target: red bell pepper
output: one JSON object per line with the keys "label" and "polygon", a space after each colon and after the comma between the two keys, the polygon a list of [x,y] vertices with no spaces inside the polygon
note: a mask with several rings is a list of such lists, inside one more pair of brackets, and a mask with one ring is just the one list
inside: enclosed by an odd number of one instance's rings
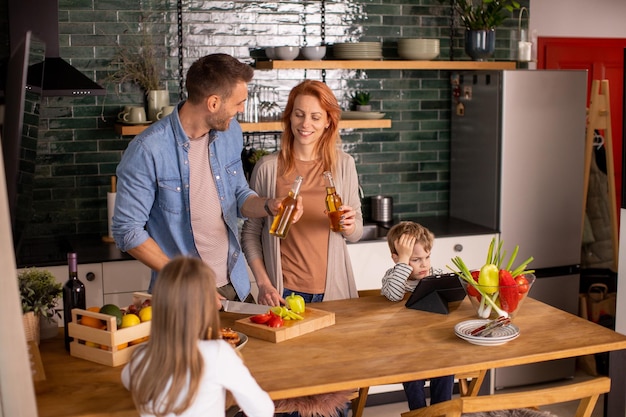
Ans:
{"label": "red bell pepper", "polygon": [[266,323],[270,320],[271,316],[272,315],[268,312],[269,313],[260,314],[253,316],[250,317],[250,320],[254,323],[258,324],[262,324]]}
{"label": "red bell pepper", "polygon": [[529,289],[529,285],[528,281],[524,275],[518,275],[515,279],[515,280],[518,285],[518,292],[521,294],[527,293]]}
{"label": "red bell pepper", "polygon": [[516,310],[519,300],[518,291],[517,287],[518,285],[514,279],[509,271],[505,270],[499,270],[499,279],[500,303],[503,310],[510,313]]}
{"label": "red bell pepper", "polygon": [[265,323],[270,327],[281,327],[284,323],[283,319],[279,316],[273,313],[270,313],[270,319]]}
{"label": "red bell pepper", "polygon": [[[467,290],[468,295],[474,297],[478,298],[480,301],[480,294],[476,288],[473,285],[469,284]],[[475,270],[471,272],[472,277],[476,283],[478,283],[479,271],[477,270]]]}

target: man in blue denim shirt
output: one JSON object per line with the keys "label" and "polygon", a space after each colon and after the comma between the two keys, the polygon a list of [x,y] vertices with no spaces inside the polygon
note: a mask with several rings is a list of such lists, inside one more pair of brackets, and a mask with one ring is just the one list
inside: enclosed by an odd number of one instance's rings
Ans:
{"label": "man in blue denim shirt", "polygon": [[[234,118],[238,112],[242,112],[247,98],[247,84],[252,80],[253,72],[251,67],[226,54],[213,54],[201,58],[192,65],[187,74],[186,84],[188,99],[180,103],[172,114],[157,122],[133,139],[126,150],[117,169],[118,184],[112,230],[117,246],[145,264],[153,270],[150,290],[158,271],[175,255],[185,255],[199,257],[215,270],[219,295],[232,300],[251,301],[249,277],[238,237],[238,218],[272,216],[278,212],[282,198],[268,199],[260,197],[249,187],[242,167],[241,154],[243,139],[241,127]],[[296,219],[302,215],[301,201]]]}

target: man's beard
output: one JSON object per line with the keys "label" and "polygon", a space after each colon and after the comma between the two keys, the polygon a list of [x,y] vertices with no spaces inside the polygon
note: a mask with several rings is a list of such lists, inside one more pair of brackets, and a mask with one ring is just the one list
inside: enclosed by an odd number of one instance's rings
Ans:
{"label": "man's beard", "polygon": [[209,120],[209,124],[213,130],[221,131],[225,131],[229,129],[230,120],[233,118],[220,111],[219,113],[215,115],[212,119]]}

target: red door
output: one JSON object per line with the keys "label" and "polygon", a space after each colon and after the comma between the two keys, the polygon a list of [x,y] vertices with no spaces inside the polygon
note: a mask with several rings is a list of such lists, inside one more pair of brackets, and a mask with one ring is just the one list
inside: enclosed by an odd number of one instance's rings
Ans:
{"label": "red door", "polygon": [[546,38],[538,37],[537,69],[588,69],[588,106],[592,80],[609,80],[609,87],[612,139],[617,211],[619,217],[621,201],[622,155],[622,123],[624,52],[626,45],[626,39],[580,38]]}

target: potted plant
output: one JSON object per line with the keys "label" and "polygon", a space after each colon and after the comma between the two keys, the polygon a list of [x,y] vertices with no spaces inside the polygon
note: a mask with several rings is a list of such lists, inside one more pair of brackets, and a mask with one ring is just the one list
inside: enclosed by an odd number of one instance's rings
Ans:
{"label": "potted plant", "polygon": [[164,87],[162,76],[165,70],[165,63],[163,51],[159,51],[152,37],[147,31],[146,25],[144,23],[141,28],[141,35],[138,42],[129,44],[118,44],[116,52],[110,64],[116,67],[115,71],[107,76],[105,81],[118,84],[133,82],[145,91],[148,99],[148,119],[156,122],[158,112],[165,106],[170,104],[168,91]]}
{"label": "potted plant", "polygon": [[515,10],[520,9],[520,3],[515,0],[453,0],[455,9],[459,14],[461,21],[465,27],[465,50],[467,54],[475,60],[483,60],[492,56],[495,50],[495,29],[502,24],[507,17]]}
{"label": "potted plant", "polygon": [[371,105],[369,104],[370,100],[370,93],[362,90],[358,90],[351,95],[351,103],[354,110],[359,111],[371,111]]}
{"label": "potted plant", "polygon": [[24,323],[27,339],[39,342],[40,337],[39,333],[40,321],[42,317],[48,321],[53,321],[55,315],[60,316],[55,309],[57,303],[62,294],[62,284],[57,282],[55,278],[50,271],[33,268],[28,268],[18,273],[18,283],[21,299],[22,308],[24,316]]}

